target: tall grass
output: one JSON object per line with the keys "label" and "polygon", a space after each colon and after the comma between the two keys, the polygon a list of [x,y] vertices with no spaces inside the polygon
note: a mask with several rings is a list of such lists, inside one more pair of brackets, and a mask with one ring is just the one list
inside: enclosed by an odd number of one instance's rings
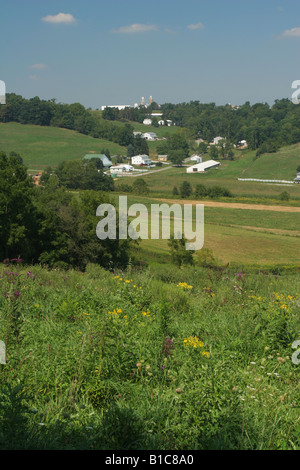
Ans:
{"label": "tall grass", "polygon": [[222,268],[191,268],[176,269],[170,266],[161,266],[140,270],[130,267],[124,272],[112,273],[89,264],[86,272],[51,270],[39,267],[10,266],[1,267],[0,290],[0,339],[6,343],[7,363],[0,366],[0,449],[148,449],[152,450],[235,449],[294,449],[300,446],[299,403],[299,367],[291,361],[292,342],[299,337],[299,274],[246,273]]}

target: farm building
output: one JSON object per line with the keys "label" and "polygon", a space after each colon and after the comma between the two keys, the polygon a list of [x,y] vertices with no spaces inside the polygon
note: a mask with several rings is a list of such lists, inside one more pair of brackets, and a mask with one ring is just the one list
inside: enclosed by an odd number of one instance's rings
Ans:
{"label": "farm building", "polygon": [[132,165],[150,165],[152,162],[148,155],[137,155],[132,157],[131,160]]}
{"label": "farm building", "polygon": [[141,137],[147,140],[151,140],[152,141],[157,139],[157,137],[156,133],[152,132],[147,132],[143,134],[142,135]]}
{"label": "farm building", "polygon": [[151,125],[152,124],[152,120],[148,118],[147,118],[143,120],[143,124],[146,125]]}
{"label": "farm building", "polygon": [[197,163],[202,163],[202,157],[201,157],[197,155],[193,155],[190,159],[191,161],[195,161]]}
{"label": "farm building", "polygon": [[218,136],[217,138],[216,136],[210,144],[211,145],[217,145],[221,140],[225,140],[224,137]]}
{"label": "farm building", "polygon": [[164,162],[168,161],[168,156],[166,155],[158,155],[158,161],[164,161]]}
{"label": "farm building", "polygon": [[91,153],[89,154],[88,154],[83,157],[83,160],[87,161],[89,160],[96,159],[101,160],[104,168],[108,168],[113,165],[112,164],[112,163],[105,154],[95,154]]}
{"label": "farm building", "polygon": [[221,163],[213,160],[210,160],[208,161],[196,164],[187,168],[187,173],[193,173],[197,172],[199,173],[203,173],[208,170],[213,168],[217,168],[220,164]]}
{"label": "farm building", "polygon": [[110,171],[112,174],[115,170],[119,172],[120,171],[129,172],[134,170],[134,167],[132,165],[126,164],[120,164],[118,165],[114,165],[110,167]]}
{"label": "farm building", "polygon": [[248,144],[246,140],[242,140],[238,142],[238,148],[243,149],[244,149],[248,148]]}
{"label": "farm building", "polygon": [[294,180],[296,183],[300,184],[300,172],[296,174],[298,175],[297,176]]}

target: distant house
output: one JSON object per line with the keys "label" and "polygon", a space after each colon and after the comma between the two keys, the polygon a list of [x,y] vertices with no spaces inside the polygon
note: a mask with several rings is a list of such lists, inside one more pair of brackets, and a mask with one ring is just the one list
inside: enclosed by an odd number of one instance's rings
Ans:
{"label": "distant house", "polygon": [[88,161],[95,159],[101,160],[104,168],[108,168],[113,165],[112,164],[112,163],[105,154],[96,154],[90,153],[92,154],[88,154],[83,157],[83,160]]}
{"label": "distant house", "polygon": [[165,121],[163,120],[159,120],[158,123],[160,125],[165,125]]}
{"label": "distant house", "polygon": [[148,155],[139,155],[131,157],[131,161],[132,165],[150,165],[152,162]]}
{"label": "distant house", "polygon": [[134,167],[132,165],[126,164],[121,163],[121,164],[111,166],[110,168],[110,172],[112,173],[116,170],[120,172],[120,171],[129,172],[134,170]]}
{"label": "distant house", "polygon": [[146,125],[151,125],[152,124],[152,120],[149,118],[147,118],[143,120],[143,124]]}
{"label": "distant house", "polygon": [[125,173],[125,169],[121,166],[114,165],[110,167],[110,172],[112,175],[116,174]]}
{"label": "distant house", "polygon": [[216,136],[210,144],[213,145],[217,145],[221,140],[225,140],[225,138],[220,136],[217,136],[217,138]]}
{"label": "distant house", "polygon": [[150,140],[152,141],[157,139],[157,137],[156,133],[152,132],[147,132],[143,134],[142,133],[142,138],[147,139],[145,140]]}
{"label": "distant house", "polygon": [[248,144],[246,140],[242,140],[238,142],[238,148],[240,149],[244,149],[248,148]]}
{"label": "distant house", "polygon": [[294,180],[296,183],[300,184],[300,172],[296,174],[298,175],[297,176]]}
{"label": "distant house", "polygon": [[202,157],[199,156],[195,154],[196,155],[194,155],[189,159],[192,161],[196,161],[198,163],[202,163]]}
{"label": "distant house", "polygon": [[221,163],[213,160],[210,160],[208,161],[196,164],[186,169],[187,173],[194,173],[198,172],[199,173],[203,173],[210,169],[215,168],[217,168],[220,164]]}
{"label": "distant house", "polygon": [[169,126],[169,127],[174,125],[173,121],[171,120],[166,120],[167,126]]}
{"label": "distant house", "polygon": [[35,185],[39,185],[40,184],[40,180],[42,175],[42,172],[38,172],[40,173],[33,175],[33,180]]}
{"label": "distant house", "polygon": [[164,162],[168,161],[168,155],[158,155],[158,161],[164,161]]}

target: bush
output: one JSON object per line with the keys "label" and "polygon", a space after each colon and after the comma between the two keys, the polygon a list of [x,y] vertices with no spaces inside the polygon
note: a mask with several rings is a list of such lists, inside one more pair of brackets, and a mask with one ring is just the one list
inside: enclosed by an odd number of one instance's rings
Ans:
{"label": "bush", "polygon": [[184,198],[189,197],[192,193],[192,189],[191,184],[187,181],[183,181],[183,182],[180,186],[180,193],[182,198]]}
{"label": "bush", "polygon": [[216,185],[208,189],[208,196],[212,198],[227,197],[233,197],[232,193],[227,189],[221,186]]}
{"label": "bush", "polygon": [[216,260],[211,249],[205,248],[203,248],[197,252],[196,255],[196,262],[199,266],[206,267],[211,267],[215,265],[216,265]]}
{"label": "bush", "polygon": [[279,196],[279,199],[282,201],[289,201],[290,199],[290,195],[287,191],[283,191]]}

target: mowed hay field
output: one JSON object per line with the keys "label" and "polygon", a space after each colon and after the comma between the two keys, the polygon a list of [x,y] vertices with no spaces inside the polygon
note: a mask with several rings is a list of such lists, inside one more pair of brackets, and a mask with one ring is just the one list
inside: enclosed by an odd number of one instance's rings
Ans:
{"label": "mowed hay field", "polygon": [[[228,203],[228,208],[206,206],[204,201],[204,247],[210,249],[220,264],[233,263],[243,265],[269,266],[278,265],[295,265],[300,266],[300,255],[299,251],[300,237],[300,212],[298,208],[290,208],[298,212],[285,212],[283,206],[281,212],[270,210],[257,210],[261,207],[257,204],[257,209],[234,209]],[[170,255],[168,240],[141,240],[137,252],[141,258],[150,263],[163,261],[168,263]],[[160,200],[134,196],[128,196],[128,206],[138,202],[143,204],[147,207],[149,216],[149,235],[151,223],[151,204],[162,204]],[[184,204],[192,201],[176,200],[173,202]],[[114,196],[114,200],[118,204],[117,196]],[[167,200],[171,206],[172,200]],[[173,223],[171,223],[171,232],[173,227]]]}
{"label": "mowed hay field", "polygon": [[9,153],[12,151],[19,153],[22,157],[25,165],[30,169],[37,170],[42,170],[49,166],[56,167],[61,161],[79,159],[91,151],[99,154],[103,148],[108,148],[112,155],[126,153],[126,149],[115,143],[102,139],[96,139],[71,130],[59,128],[30,125],[24,125],[12,122],[10,123],[0,123],[0,150]]}

